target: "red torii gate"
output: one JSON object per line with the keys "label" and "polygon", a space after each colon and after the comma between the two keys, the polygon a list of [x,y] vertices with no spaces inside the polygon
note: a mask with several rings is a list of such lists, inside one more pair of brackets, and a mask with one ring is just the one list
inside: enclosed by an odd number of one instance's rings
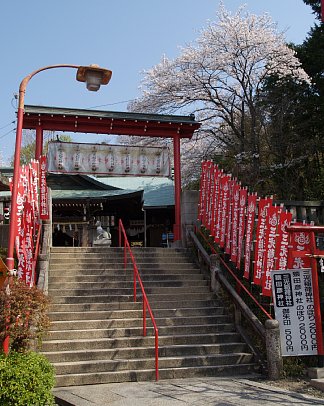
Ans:
{"label": "red torii gate", "polygon": [[173,139],[174,157],[175,204],[174,241],[181,239],[181,172],[180,139],[185,138],[190,139],[201,124],[195,121],[194,115],[186,116],[120,112],[89,110],[25,105],[24,110],[23,125],[23,129],[32,129],[36,130],[36,140],[35,159],[39,159],[42,154],[43,146],[43,130],[60,131],[65,131],[81,133],[89,133],[138,136],[147,137],[152,137],[169,138]]}

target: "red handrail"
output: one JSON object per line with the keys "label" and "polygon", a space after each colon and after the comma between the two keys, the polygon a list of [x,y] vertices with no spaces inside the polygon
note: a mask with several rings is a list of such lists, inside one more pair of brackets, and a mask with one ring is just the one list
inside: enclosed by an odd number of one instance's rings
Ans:
{"label": "red handrail", "polygon": [[122,234],[124,238],[124,267],[126,271],[127,259],[127,250],[129,254],[133,265],[133,270],[134,280],[133,284],[134,298],[134,302],[136,302],[136,282],[138,281],[142,292],[143,304],[143,336],[146,337],[146,310],[148,311],[152,322],[155,334],[155,370],[156,380],[160,379],[159,378],[158,363],[158,329],[150,306],[148,301],[142,281],[140,276],[138,270],[134,256],[130,247],[126,233],[121,218],[119,221],[119,246],[122,247]]}

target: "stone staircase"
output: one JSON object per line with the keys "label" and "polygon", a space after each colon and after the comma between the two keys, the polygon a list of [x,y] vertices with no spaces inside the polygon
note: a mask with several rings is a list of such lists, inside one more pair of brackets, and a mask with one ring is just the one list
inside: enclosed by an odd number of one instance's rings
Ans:
{"label": "stone staircase", "polygon": [[[141,293],[138,288],[138,303],[133,302],[133,274],[131,265],[123,270],[123,251],[118,248],[77,248],[53,247],[51,251],[49,278],[49,294],[51,298],[51,328],[43,343],[42,351],[55,366],[57,386],[65,386],[130,381],[155,380],[154,332],[148,315],[147,321],[148,329],[146,338],[142,336],[142,314]],[[256,371],[257,367],[247,346],[235,331],[234,324],[226,306],[211,293],[200,271],[191,261],[185,250],[162,248],[138,248],[134,253],[143,282],[159,331],[159,379],[205,376],[223,376],[245,374]]]}

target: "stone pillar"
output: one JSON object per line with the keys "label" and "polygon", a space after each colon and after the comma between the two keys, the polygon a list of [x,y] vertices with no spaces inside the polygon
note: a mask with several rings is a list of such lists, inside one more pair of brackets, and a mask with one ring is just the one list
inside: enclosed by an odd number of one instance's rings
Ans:
{"label": "stone pillar", "polygon": [[210,256],[210,268],[211,276],[210,274],[211,282],[211,290],[217,294],[219,293],[221,289],[221,285],[218,280],[217,275],[218,273],[222,272],[218,255],[214,254]]}
{"label": "stone pillar", "polygon": [[42,244],[40,248],[40,252],[43,254],[45,254],[49,252],[52,242],[52,228],[51,221],[49,220],[43,220],[42,229],[43,227],[43,233]]}
{"label": "stone pillar", "polygon": [[278,320],[266,320],[265,324],[266,332],[266,348],[267,354],[268,376],[269,380],[278,380],[282,378],[283,372],[283,361],[281,353],[280,333],[279,324]]}
{"label": "stone pillar", "polygon": [[83,247],[87,247],[88,245],[88,241],[89,237],[88,233],[89,235],[88,228],[88,224],[82,224],[82,237],[81,246]]}
{"label": "stone pillar", "polygon": [[39,275],[37,285],[38,288],[46,294],[48,294],[48,278],[49,258],[49,254],[39,254],[38,259],[38,263]]}

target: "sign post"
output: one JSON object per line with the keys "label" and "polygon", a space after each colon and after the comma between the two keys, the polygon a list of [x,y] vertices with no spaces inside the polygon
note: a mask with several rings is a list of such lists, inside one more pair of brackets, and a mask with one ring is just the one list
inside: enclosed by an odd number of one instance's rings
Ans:
{"label": "sign post", "polygon": [[276,319],[279,321],[280,329],[282,356],[317,355],[319,348],[317,340],[317,328],[316,323],[314,297],[312,281],[312,270],[308,268],[306,269],[292,269],[280,271],[276,270],[271,272],[273,296]]}

